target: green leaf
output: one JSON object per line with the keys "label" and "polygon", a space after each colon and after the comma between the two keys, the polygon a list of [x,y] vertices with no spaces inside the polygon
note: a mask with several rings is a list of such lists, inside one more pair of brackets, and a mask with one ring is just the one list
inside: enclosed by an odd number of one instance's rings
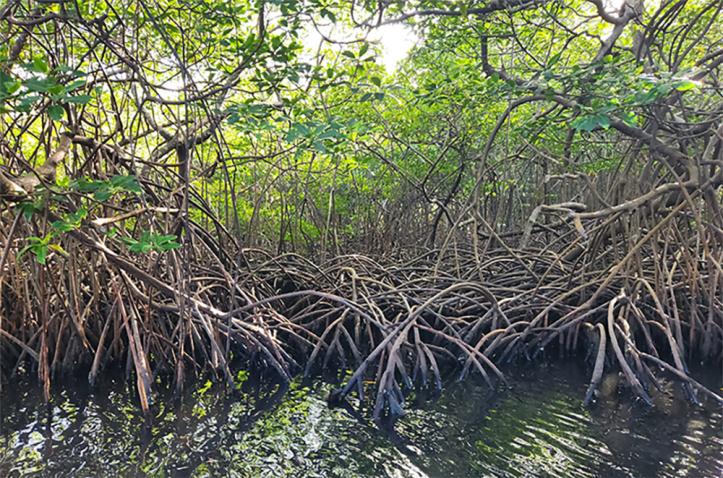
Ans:
{"label": "green leaf", "polygon": [[681,80],[675,83],[675,89],[682,92],[691,90],[696,88],[696,83],[690,80]]}
{"label": "green leaf", "polygon": [[638,119],[636,113],[632,112],[627,112],[622,115],[622,119],[624,123],[630,126],[638,126]]}
{"label": "green leaf", "polygon": [[66,252],[58,245],[49,244],[53,237],[53,233],[49,233],[45,237],[41,238],[36,236],[31,236],[27,238],[29,244],[22,248],[18,253],[16,259],[18,260],[28,252],[31,252],[35,257],[38,263],[45,265],[49,248]]}
{"label": "green leaf", "polygon": [[85,86],[86,82],[85,80],[76,80],[64,86],[64,91],[65,93],[69,93],[81,87]]}
{"label": "green leaf", "polygon": [[64,99],[67,103],[80,105],[84,105],[90,102],[92,98],[90,95],[79,95],[75,96],[68,96],[64,97]]}
{"label": "green leaf", "polygon": [[7,81],[3,83],[3,86],[7,94],[10,95],[14,94],[22,85],[21,81],[17,80],[13,80],[15,81]]}
{"label": "green leaf", "polygon": [[55,121],[58,121],[62,119],[64,114],[64,109],[59,105],[51,105],[48,109],[48,113],[51,119]]}
{"label": "green leaf", "polygon": [[57,186],[62,189],[69,189],[71,184],[71,181],[69,176],[57,176],[56,179],[56,186]]}
{"label": "green leaf", "polygon": [[48,93],[57,83],[51,78],[40,78],[34,77],[24,81],[24,85],[29,91],[41,93]]}
{"label": "green leaf", "polygon": [[334,129],[328,129],[320,134],[317,138],[317,140],[338,139],[342,138],[344,136],[338,130]]}
{"label": "green leaf", "polygon": [[47,247],[50,249],[57,252],[66,257],[68,256],[68,253],[58,244],[51,244]]}
{"label": "green leaf", "polygon": [[548,68],[553,66],[557,63],[558,63],[561,58],[562,54],[562,52],[560,52],[550,57],[547,63]]}
{"label": "green leaf", "polygon": [[154,236],[153,239],[156,249],[160,251],[165,251],[180,248],[181,244],[176,241],[177,237],[174,235],[161,235],[159,236]]}
{"label": "green leaf", "polygon": [[30,244],[25,246],[19,250],[17,255],[16,256],[16,260],[18,260],[18,261],[28,252],[33,248],[32,244]]}
{"label": "green leaf", "polygon": [[49,69],[48,65],[44,58],[43,58],[39,56],[35,56],[33,59],[32,66],[31,70],[42,73],[46,73],[50,70]]}
{"label": "green leaf", "polygon": [[249,372],[245,370],[239,370],[237,373],[234,385],[237,390],[240,390],[244,383],[248,380],[249,376]]}
{"label": "green leaf", "polygon": [[48,246],[44,246],[40,245],[42,246],[33,247],[31,250],[36,257],[36,260],[41,264],[45,265],[48,251]]}
{"label": "green leaf", "polygon": [[113,195],[111,191],[107,189],[103,188],[105,189],[101,189],[97,190],[94,194],[94,197],[97,201],[104,202],[110,199]]}
{"label": "green leaf", "polygon": [[113,188],[127,191],[135,193],[142,193],[142,189],[135,176],[131,175],[115,175],[110,179],[110,184]]}
{"label": "green leaf", "polygon": [[324,144],[320,141],[316,140],[312,142],[313,149],[325,155],[328,151]]}
{"label": "green leaf", "polygon": [[590,115],[582,116],[573,121],[571,125],[573,129],[590,132],[598,128],[608,129],[610,125],[610,118],[606,115],[597,113]]}
{"label": "green leaf", "polygon": [[323,7],[320,11],[320,15],[327,18],[333,22],[337,21],[336,17],[333,12]]}
{"label": "green leaf", "polygon": [[129,251],[136,253],[147,253],[151,251],[163,252],[181,247],[181,244],[176,241],[176,236],[172,235],[160,235],[144,230],[138,240],[131,237],[124,237],[120,239],[128,246]]}
{"label": "green leaf", "polygon": [[83,219],[87,217],[88,212],[85,207],[81,207],[76,211],[72,213],[65,214],[61,220],[54,221],[51,225],[56,231],[61,232],[69,232],[78,229],[81,225]]}
{"label": "green leaf", "polygon": [[36,204],[36,202],[30,201],[24,201],[17,206],[19,211],[22,213],[26,221],[29,221],[34,213],[42,211],[42,205]]}
{"label": "green leaf", "polygon": [[303,124],[293,124],[287,133],[286,138],[286,142],[293,142],[297,139],[301,137],[308,137],[310,132],[309,128]]}
{"label": "green leaf", "polygon": [[37,95],[31,95],[23,98],[18,105],[16,109],[21,112],[29,112],[34,104],[42,98]]}
{"label": "green leaf", "polygon": [[102,202],[106,201],[116,194],[122,192],[129,192],[137,194],[142,193],[142,189],[135,176],[131,175],[117,175],[112,177],[109,181],[97,181],[86,178],[80,178],[75,180],[70,183],[70,187],[75,190],[82,193],[93,193],[95,199]]}
{"label": "green leaf", "polygon": [[70,186],[73,189],[81,193],[89,193],[97,191],[101,187],[104,182],[97,182],[87,178],[82,177],[75,180],[71,181]]}

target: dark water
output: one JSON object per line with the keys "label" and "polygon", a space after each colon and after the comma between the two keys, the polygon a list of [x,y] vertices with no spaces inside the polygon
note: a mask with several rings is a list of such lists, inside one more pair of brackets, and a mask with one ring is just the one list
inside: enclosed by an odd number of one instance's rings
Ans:
{"label": "dark water", "polygon": [[[80,383],[66,385],[49,406],[43,404],[39,388],[24,386],[21,394],[6,386],[2,396],[2,432],[0,440],[0,477],[31,476],[103,477],[110,476],[350,477],[538,477],[720,477],[723,473],[723,416],[721,408],[709,401],[699,408],[688,404],[673,383],[655,396],[656,408],[647,408],[635,401],[625,392],[614,392],[614,375],[606,378],[598,404],[590,410],[580,405],[589,375],[575,364],[557,364],[518,372],[511,376],[512,389],[493,394],[482,385],[468,383],[449,386],[438,400],[416,403],[397,424],[396,433],[385,432],[365,420],[366,412],[356,417],[345,409],[329,409],[324,400],[327,384],[310,389],[297,383],[284,392],[279,386],[258,387],[248,383],[234,394],[224,396],[217,388],[201,383],[181,401],[167,400],[156,406],[155,418],[146,423],[123,379],[111,380],[91,391]],[[710,386],[720,389],[720,373],[706,379]]]}

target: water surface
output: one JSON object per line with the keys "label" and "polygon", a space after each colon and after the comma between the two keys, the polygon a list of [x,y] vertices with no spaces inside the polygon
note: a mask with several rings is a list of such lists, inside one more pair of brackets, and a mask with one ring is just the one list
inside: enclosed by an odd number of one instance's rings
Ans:
{"label": "water surface", "polygon": [[[144,419],[123,377],[109,378],[91,391],[82,381],[66,381],[48,405],[42,402],[42,391],[36,386],[5,387],[1,398],[0,477],[45,476],[92,477],[104,476],[349,477],[717,477],[723,474],[723,415],[720,407],[709,401],[697,407],[685,402],[676,384],[667,384],[663,393],[655,393],[656,406],[651,409],[637,402],[624,390],[616,392],[615,374],[607,377],[596,405],[589,409],[581,406],[589,373],[577,364],[554,364],[510,374],[512,388],[494,393],[474,381],[448,386],[437,400],[416,400],[390,433],[365,420],[371,413],[328,408],[324,399],[331,386],[296,383],[288,388],[248,383],[230,394],[208,383],[199,383],[179,401],[162,392],[151,420]],[[707,378],[709,386],[721,388],[719,373]]]}

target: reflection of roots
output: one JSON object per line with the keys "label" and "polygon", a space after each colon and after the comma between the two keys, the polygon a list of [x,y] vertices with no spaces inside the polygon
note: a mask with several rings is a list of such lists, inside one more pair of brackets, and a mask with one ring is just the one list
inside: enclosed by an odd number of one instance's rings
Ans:
{"label": "reflection of roots", "polygon": [[[565,355],[586,347],[595,365],[585,402],[591,401],[606,368],[618,368],[633,392],[650,404],[649,387],[659,387],[655,372],[663,371],[680,381],[692,401],[700,392],[721,399],[688,376],[687,361],[720,359],[723,330],[721,247],[716,237],[701,230],[685,232],[693,237],[685,241],[677,223],[667,218],[637,236],[621,237],[630,224],[609,221],[601,226],[586,225],[591,234],[583,245],[577,235],[566,248],[528,248],[515,250],[489,243],[483,255],[461,250],[430,253],[412,260],[379,263],[368,257],[349,254],[317,265],[294,253],[274,257],[258,250],[243,250],[243,264],[237,264],[206,239],[197,243],[182,292],[170,284],[180,284],[182,269],[171,254],[132,262],[84,233],[75,230],[65,247],[69,256],[53,258],[45,268],[25,258],[16,261],[11,251],[5,260],[2,289],[1,351],[4,376],[32,366],[48,391],[52,374],[87,367],[92,382],[108,362],[124,363],[135,370],[141,406],[147,408],[155,375],[162,372],[174,376],[180,386],[187,367],[213,370],[226,381],[234,380],[228,362],[239,357],[273,369],[285,380],[301,370],[308,374],[326,368],[350,367],[355,370],[344,386],[332,395],[337,403],[356,390],[362,397],[374,382],[374,418],[401,415],[406,391],[416,386],[441,387],[443,371],[456,368],[460,378],[477,373],[491,385],[505,378],[497,366],[519,358],[539,360],[551,350]],[[7,223],[1,230],[16,230]]]}

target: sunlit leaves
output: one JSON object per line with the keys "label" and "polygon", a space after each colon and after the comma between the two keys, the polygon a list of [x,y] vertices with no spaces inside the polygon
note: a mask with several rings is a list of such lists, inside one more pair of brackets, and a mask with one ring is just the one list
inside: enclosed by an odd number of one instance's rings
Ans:
{"label": "sunlit leaves", "polygon": [[42,56],[34,56],[32,63],[28,67],[29,70],[40,73],[48,73],[49,67],[45,60]]}
{"label": "sunlit leaves", "polygon": [[697,85],[694,81],[686,79],[681,79],[683,80],[678,80],[673,83],[674,88],[678,91],[682,92],[689,91],[695,89]]}
{"label": "sunlit leaves", "polygon": [[249,372],[246,370],[240,369],[237,373],[234,382],[234,387],[236,390],[240,390],[244,383],[247,382],[250,376]]}
{"label": "sunlit leaves", "polygon": [[239,131],[257,133],[276,129],[284,119],[280,113],[273,107],[267,104],[251,102],[244,102],[231,105],[227,110],[229,114],[226,121]]}
{"label": "sunlit leaves", "polygon": [[[52,242],[64,234],[80,228],[83,220],[88,216],[88,210],[82,207],[75,211],[63,214],[61,219],[56,220],[51,223],[51,229],[43,236],[30,236],[26,238],[28,243],[18,252],[17,258],[18,260],[28,253],[32,254],[38,263],[42,264],[46,264],[48,255],[52,251],[58,252],[62,255],[68,255],[60,245]],[[26,201],[19,204],[18,208],[26,220],[30,220],[34,214],[41,211],[44,206],[44,202],[39,198],[34,201]]]}
{"label": "sunlit leaves", "polygon": [[284,139],[289,143],[299,143],[298,146],[303,149],[310,149],[323,154],[334,152],[340,147],[349,139],[351,134],[355,137],[359,133],[364,131],[364,126],[356,120],[352,119],[344,121],[339,118],[332,118],[325,121],[310,120],[305,122],[293,122],[288,129]]}
{"label": "sunlit leaves", "polygon": [[91,95],[84,94],[77,94],[76,90],[86,85],[83,73],[62,65],[52,69],[45,58],[41,56],[35,56],[31,62],[21,65],[26,73],[18,75],[0,70],[0,111],[16,111],[22,113],[28,113],[39,104],[47,104],[47,114],[52,120],[57,121],[62,120],[64,113],[63,105],[87,105],[92,99]]}
{"label": "sunlit leaves", "polygon": [[[385,75],[383,66],[375,64],[376,47],[362,39],[370,32],[353,29],[349,10],[339,2],[282,0],[206,0],[190,7],[182,2],[127,3],[108,14],[108,45],[122,46],[124,38],[132,38],[133,48],[87,50],[80,38],[67,44],[73,54],[63,55],[53,48],[27,48],[11,68],[0,67],[0,107],[61,132],[65,126],[49,122],[67,119],[70,126],[144,162],[167,141],[137,111],[142,106],[172,134],[208,124],[215,114],[224,121],[214,136],[224,145],[195,144],[191,174],[202,184],[201,193],[228,220],[238,220],[251,228],[275,227],[289,220],[308,242],[316,242],[329,216],[340,231],[380,196],[391,203],[408,193],[409,184],[423,184],[439,201],[446,196],[461,164],[461,184],[449,208],[472,184],[470,163],[482,152],[498,118],[516,100],[532,94],[541,100],[515,107],[489,149],[490,164],[509,156],[499,167],[503,176],[534,169],[541,157],[514,156],[514,147],[524,143],[561,168],[580,168],[588,154],[596,156],[598,144],[610,145],[605,156],[615,154],[613,125],[643,126],[661,102],[692,103],[711,89],[708,83],[697,85],[691,63],[672,69],[669,63],[653,65],[636,57],[631,31],[624,32],[618,45],[597,61],[592,62],[611,25],[577,13],[575,4],[548,3],[518,11],[456,18],[434,17],[413,19],[415,31],[422,37],[398,74]],[[141,188],[135,177],[77,177],[71,166],[97,161],[89,155],[105,156],[84,171],[102,171],[113,159],[77,144],[59,187],[68,199],[95,211],[104,208],[93,201],[135,202]],[[192,81],[171,99],[203,98],[178,109],[156,101],[156,92],[181,77],[178,61],[186,64]],[[173,189],[173,152],[142,168],[150,176],[146,187],[166,183]],[[98,5],[79,3],[77,12],[89,21],[104,14]],[[143,235],[128,246],[140,251],[162,247]],[[119,237],[150,224],[134,218],[119,228]],[[392,2],[385,6],[384,18],[391,18],[408,5]],[[315,27],[339,43],[305,38]],[[490,69],[481,60],[481,39],[488,39]],[[570,126],[574,129],[564,161],[560,160]],[[76,227],[81,223],[64,219],[58,230]],[[28,202],[23,213],[31,218],[38,210]],[[215,159],[209,177],[196,178]],[[91,86],[102,85],[102,93],[91,97]],[[48,23],[62,32],[64,19]],[[233,207],[228,206],[230,191],[237,191]],[[124,163],[113,163],[113,172],[124,171]],[[365,21],[360,3],[355,21]],[[257,237],[276,237],[276,232],[265,231]],[[76,69],[85,67],[91,76],[87,79]],[[191,207],[190,216],[207,214]],[[138,71],[128,67],[128,61],[137,61]],[[560,96],[569,102],[567,106],[555,102]],[[184,126],[180,110],[189,112]],[[75,66],[56,65],[63,60]],[[67,211],[67,205],[50,209]]]}
{"label": "sunlit leaves", "polygon": [[88,210],[82,206],[75,212],[64,214],[62,219],[52,222],[52,228],[61,233],[69,232],[77,229],[81,227],[82,220],[86,218],[88,214]]}
{"label": "sunlit leaves", "polygon": [[55,236],[52,232],[42,237],[33,236],[27,237],[28,244],[19,251],[17,257],[18,261],[23,256],[29,252],[34,256],[37,262],[44,265],[46,264],[48,255],[50,251],[55,251],[65,255],[67,254],[59,244],[54,244],[51,242]]}
{"label": "sunlit leaves", "polygon": [[129,252],[140,253],[147,253],[152,251],[159,252],[163,252],[174,249],[180,248],[181,244],[177,242],[177,237],[174,235],[162,235],[150,232],[151,231],[143,231],[137,240],[131,237],[122,237],[121,240],[127,245]]}
{"label": "sunlit leaves", "polygon": [[386,95],[384,91],[374,91],[372,92],[366,92],[361,95],[359,99],[360,102],[366,102],[383,101]]}

